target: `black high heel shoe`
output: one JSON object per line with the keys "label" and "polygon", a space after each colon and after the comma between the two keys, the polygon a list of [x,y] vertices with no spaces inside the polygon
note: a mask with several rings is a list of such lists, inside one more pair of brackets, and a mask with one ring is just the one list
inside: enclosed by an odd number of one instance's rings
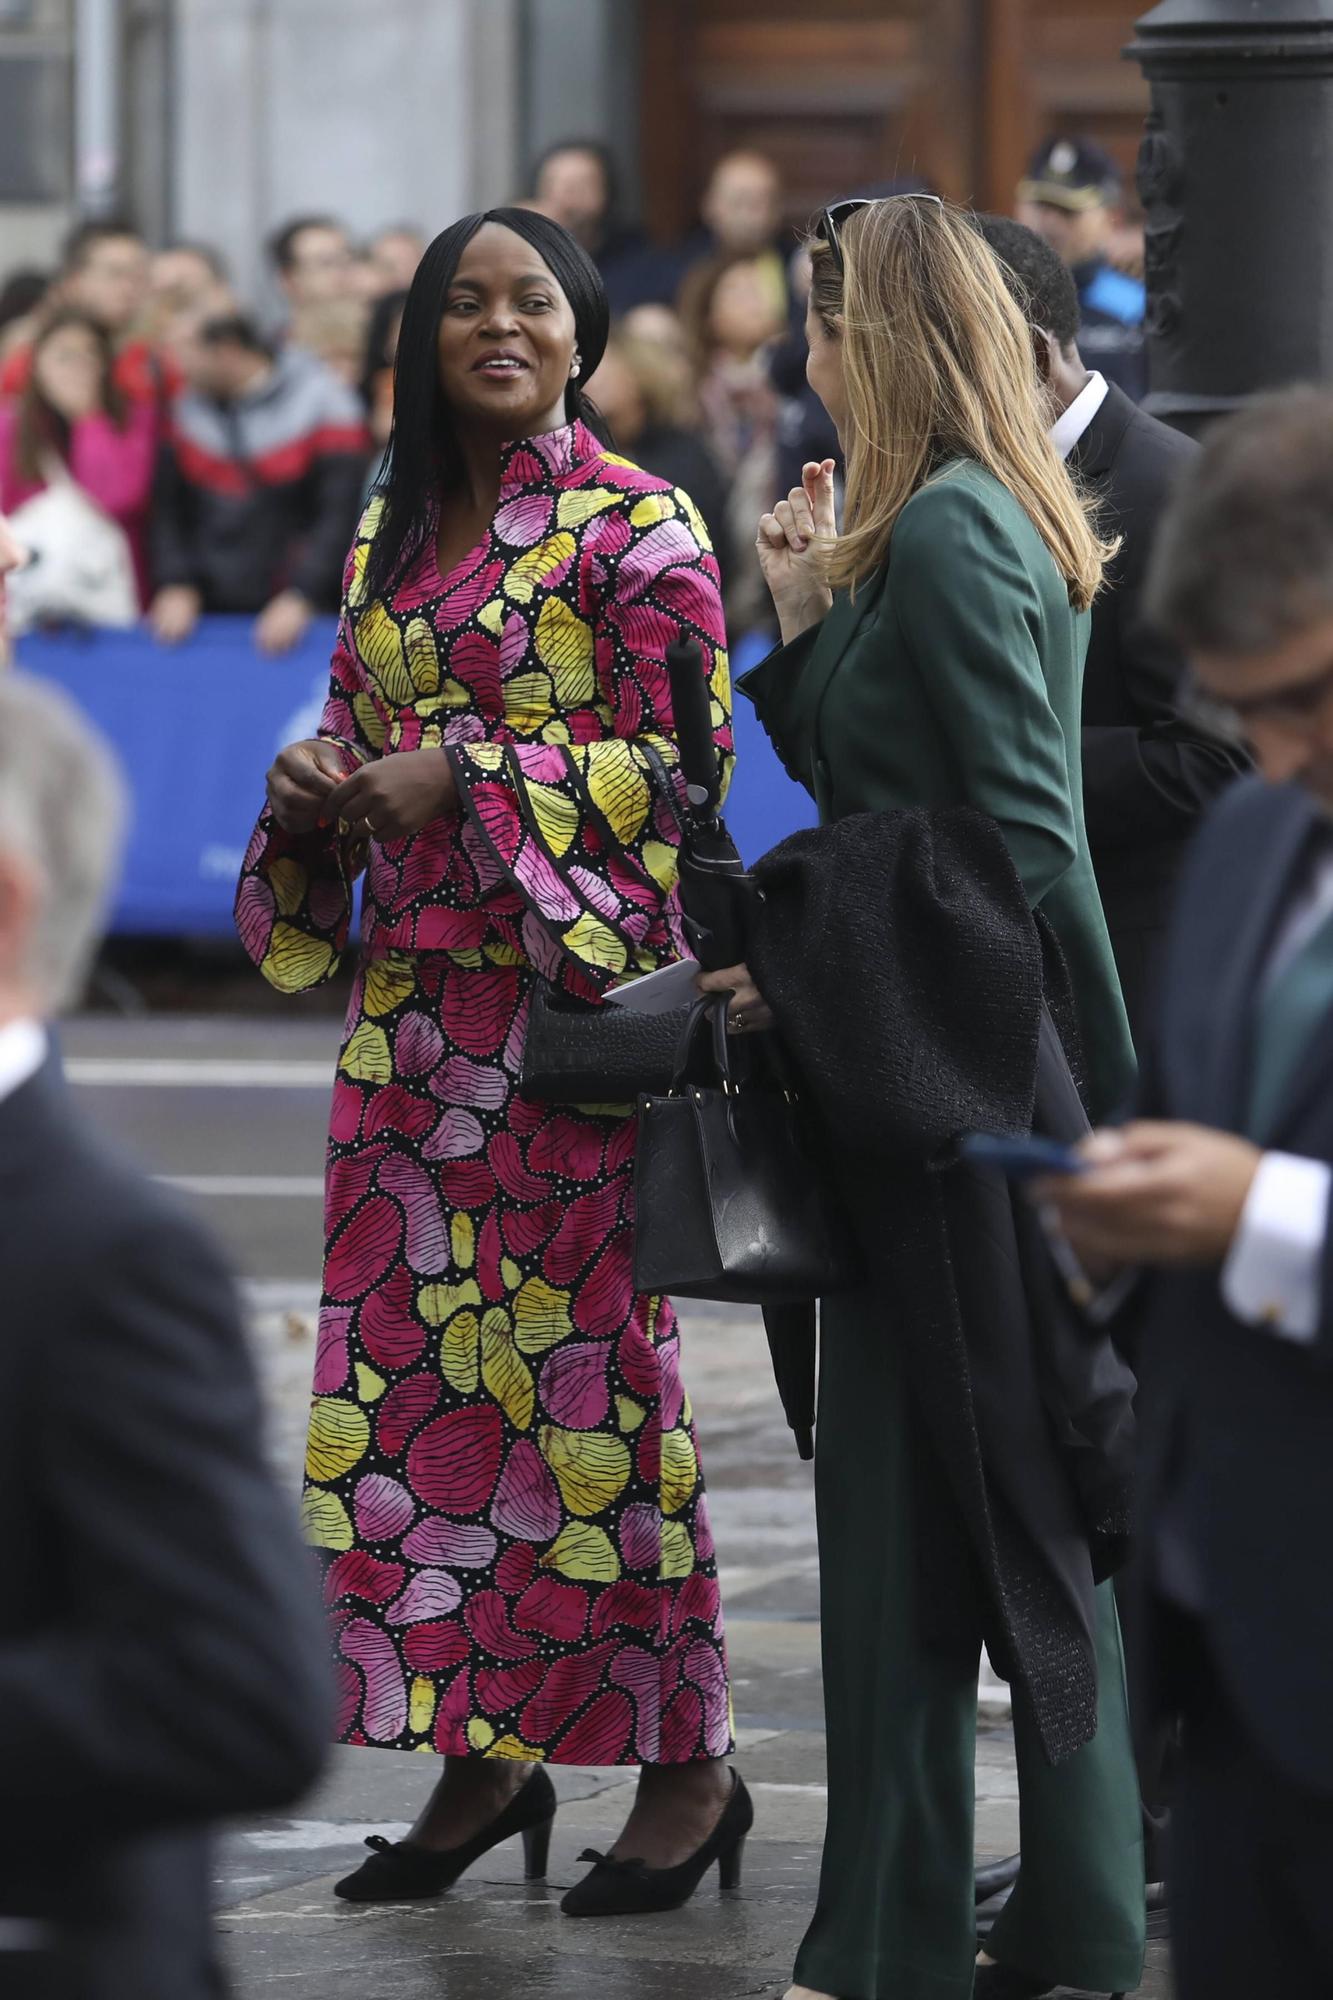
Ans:
{"label": "black high heel shoe", "polygon": [[[973,2000],[1036,2000],[1057,1990],[1055,1985],[1019,1972],[1000,1963],[982,1966],[978,1963],[974,1975]],[[1109,2000],[1126,2000],[1123,1993],[1113,1993]]]}
{"label": "black high heel shoe", "polygon": [[433,1850],[409,1841],[391,1842],[378,1834],[365,1840],[372,1856],[350,1875],[335,1884],[334,1893],[342,1899],[357,1902],[379,1902],[436,1897],[452,1886],[476,1860],[514,1835],[522,1835],[525,1858],[525,1878],[531,1882],[545,1878],[550,1839],[557,1804],[554,1787],[544,1768],[538,1764],[502,1812],[469,1841],[448,1850]]}
{"label": "black high heel shoe", "polygon": [[564,1914],[575,1917],[656,1913],[674,1910],[688,1901],[711,1866],[717,1862],[723,1892],[739,1887],[744,1843],[755,1821],[752,1800],[742,1780],[734,1771],[732,1792],[718,1822],[708,1839],[685,1861],[671,1868],[656,1869],[637,1859],[613,1859],[594,1850],[585,1850],[579,1859],[595,1863],[590,1873],[567,1893],[560,1906]]}

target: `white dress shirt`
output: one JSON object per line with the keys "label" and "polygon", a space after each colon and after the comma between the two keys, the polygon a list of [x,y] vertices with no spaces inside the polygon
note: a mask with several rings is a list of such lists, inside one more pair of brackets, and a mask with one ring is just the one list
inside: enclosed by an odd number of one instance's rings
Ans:
{"label": "white dress shirt", "polygon": [[48,1042],[45,1030],[36,1019],[21,1017],[0,1027],[0,1101],[14,1093],[39,1070],[46,1057]]}
{"label": "white dress shirt", "polygon": [[[1289,1339],[1309,1343],[1318,1331],[1322,1298],[1321,1272],[1333,1171],[1326,1162],[1267,1152],[1256,1175],[1222,1277],[1223,1299],[1234,1316]],[[1284,920],[1265,971],[1265,985],[1270,984],[1333,913],[1333,853],[1321,855],[1306,885]]]}
{"label": "white dress shirt", "polygon": [[1057,420],[1049,433],[1061,460],[1067,460],[1091,424],[1106,398],[1108,391],[1107,381],[1101,373],[1094,371],[1085,386]]}

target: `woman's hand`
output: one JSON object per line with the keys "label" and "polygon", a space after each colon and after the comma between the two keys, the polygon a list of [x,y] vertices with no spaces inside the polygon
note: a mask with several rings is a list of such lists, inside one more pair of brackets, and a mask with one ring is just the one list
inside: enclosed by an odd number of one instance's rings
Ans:
{"label": "woman's hand", "polygon": [[297,742],[281,751],[267,775],[268,806],[281,829],[291,834],[305,834],[330,817],[325,806],[330,795],[343,781],[345,773],[341,755],[332,743],[319,738]]}
{"label": "woman's hand", "polygon": [[817,544],[837,538],[837,527],[834,500],[834,460],[829,459],[804,465],[801,485],[760,519],[756,546],[760,564],[779,619],[783,644],[787,644],[826,615],[833,598],[820,567]]}
{"label": "woman's hand", "polygon": [[427,748],[391,754],[368,764],[338,785],[325,802],[326,816],[346,820],[353,834],[367,836],[381,842],[403,839],[414,835],[435,818],[458,809],[458,792],[449,762],[441,748]]}
{"label": "woman's hand", "polygon": [[190,637],[198,623],[202,608],[202,599],[198,590],[189,585],[167,585],[158,590],[149,608],[148,619],[156,637],[162,644],[173,645],[182,643]]}
{"label": "woman's hand", "polygon": [[770,1029],[775,1025],[775,1017],[759,992],[747,967],[741,965],[720,971],[702,973],[696,981],[696,988],[703,995],[722,993],[729,995],[728,1014],[728,1029],[732,1034]]}
{"label": "woman's hand", "polygon": [[260,652],[269,656],[282,655],[294,649],[304,636],[314,616],[314,608],[300,591],[287,589],[280,592],[268,603],[255,622],[253,633],[255,645]]}

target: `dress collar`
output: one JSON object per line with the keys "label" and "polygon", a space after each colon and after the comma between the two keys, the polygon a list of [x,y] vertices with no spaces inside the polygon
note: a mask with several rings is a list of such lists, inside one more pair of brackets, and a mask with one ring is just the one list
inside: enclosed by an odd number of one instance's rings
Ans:
{"label": "dress collar", "polygon": [[500,465],[500,498],[505,499],[524,489],[547,484],[600,456],[603,448],[581,420],[569,424],[531,438],[513,441],[503,447]]}

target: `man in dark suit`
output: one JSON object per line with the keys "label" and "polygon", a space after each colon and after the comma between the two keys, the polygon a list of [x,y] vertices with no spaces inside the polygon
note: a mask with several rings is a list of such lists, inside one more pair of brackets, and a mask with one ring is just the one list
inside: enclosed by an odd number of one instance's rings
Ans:
{"label": "man in dark suit", "polygon": [[1263,779],[1237,786],[1204,824],[1183,876],[1144,1078],[1141,1121],[1089,1141],[1088,1171],[1040,1187],[1085,1263],[1147,1267],[1127,1309],[1140,1321],[1150,1654],[1159,1713],[1178,1708],[1186,1718],[1172,1834],[1171,1873],[1179,2000],[1328,2000],[1333,1980],[1333,1594],[1329,1589],[1328,1523],[1333,1516],[1333,1239],[1328,1223],[1333,1161],[1333,397],[1302,389],[1260,399],[1213,434],[1166,517],[1150,582],[1150,604],[1185,647],[1204,692],[1232,709],[1253,745]]}
{"label": "man in dark suit", "polygon": [[1183,662],[1179,649],[1144,616],[1143,586],[1159,520],[1176,479],[1197,455],[1198,445],[1144,412],[1118,386],[1086,368],[1078,346],[1079,305],[1073,279],[1053,248],[1032,231],[1008,219],[987,217],[979,225],[1006,272],[1014,297],[1027,317],[1053,420],[1053,440],[1082,482],[1100,500],[1102,532],[1122,539],[1094,609],[1084,685],[1082,752],[1085,816],[1093,859],[1135,1044],[1142,1046],[1155,962],[1164,936],[1177,869],[1198,816],[1249,762],[1242,751],[1181,711]]}
{"label": "man in dark suit", "polygon": [[208,1823],[225,1814],[289,1804],[318,1774],[328,1717],[326,1647],[311,1576],[290,1515],[261,1460],[261,1414],[229,1276],[201,1230],[83,1130],[56,1070],[43,1021],[78,987],[117,845],[118,787],[104,751],[63,698],[20,676],[0,676],[0,1491],[0,1990],[8,2000],[202,2000],[223,1990],[210,1939]]}

